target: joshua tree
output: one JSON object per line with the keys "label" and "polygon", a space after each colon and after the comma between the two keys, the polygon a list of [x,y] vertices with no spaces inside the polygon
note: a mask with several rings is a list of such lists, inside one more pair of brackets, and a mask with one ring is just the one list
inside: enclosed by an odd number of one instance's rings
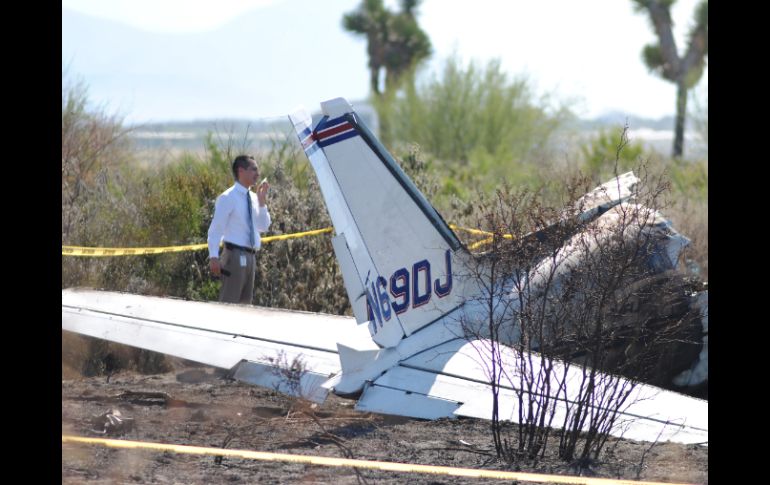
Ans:
{"label": "joshua tree", "polygon": [[682,156],[688,90],[696,85],[703,73],[708,53],[708,0],[702,0],[695,9],[694,24],[689,33],[687,49],[683,57],[679,55],[672,31],[673,23],[670,10],[676,0],[633,0],[637,10],[647,12],[658,39],[658,43],[645,46],[642,52],[643,59],[648,68],[663,78],[676,84],[677,88],[677,99],[674,142],[672,156],[678,158]]}
{"label": "joshua tree", "polygon": [[383,0],[364,0],[357,9],[343,16],[343,28],[353,33],[366,36],[370,75],[370,86],[373,93],[378,96],[383,94],[380,88],[380,71],[385,70],[385,90],[392,90],[402,77],[421,61],[428,58],[431,53],[431,44],[426,33],[418,26],[415,14],[420,0],[401,0],[401,12],[395,13],[384,7]]}

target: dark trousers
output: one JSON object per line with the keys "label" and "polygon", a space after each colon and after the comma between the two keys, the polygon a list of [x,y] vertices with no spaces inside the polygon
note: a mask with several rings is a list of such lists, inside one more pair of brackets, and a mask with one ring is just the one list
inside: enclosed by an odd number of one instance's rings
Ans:
{"label": "dark trousers", "polygon": [[[255,275],[255,254],[238,249],[232,249],[224,248],[221,256],[222,280],[222,285],[220,290],[219,301],[222,302],[248,304],[252,304]],[[245,258],[245,266],[241,265],[241,258]]]}

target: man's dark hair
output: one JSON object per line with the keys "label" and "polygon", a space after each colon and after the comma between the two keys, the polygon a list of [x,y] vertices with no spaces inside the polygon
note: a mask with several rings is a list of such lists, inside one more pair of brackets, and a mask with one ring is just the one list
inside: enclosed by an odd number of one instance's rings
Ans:
{"label": "man's dark hair", "polygon": [[256,159],[250,155],[238,155],[234,160],[232,164],[232,170],[233,176],[236,181],[238,180],[238,168],[243,168],[245,169],[249,167],[249,161],[254,161],[256,164]]}

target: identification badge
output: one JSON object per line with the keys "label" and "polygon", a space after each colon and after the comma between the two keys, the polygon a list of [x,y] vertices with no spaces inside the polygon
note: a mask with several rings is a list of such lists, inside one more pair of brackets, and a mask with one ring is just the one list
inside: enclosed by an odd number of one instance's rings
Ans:
{"label": "identification badge", "polygon": [[240,266],[242,267],[246,267],[247,265],[247,259],[245,255],[240,255]]}

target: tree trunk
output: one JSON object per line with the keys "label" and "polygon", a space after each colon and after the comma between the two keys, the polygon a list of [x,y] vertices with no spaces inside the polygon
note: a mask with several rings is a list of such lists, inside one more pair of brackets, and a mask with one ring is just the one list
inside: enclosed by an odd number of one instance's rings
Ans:
{"label": "tree trunk", "polygon": [[379,68],[370,67],[370,86],[373,93],[378,96],[381,94],[379,88]]}
{"label": "tree trunk", "polygon": [[682,157],[683,151],[684,135],[686,111],[687,99],[687,88],[685,85],[684,76],[681,76],[677,83],[677,104],[675,124],[675,134],[672,155],[673,158],[677,159]]}

